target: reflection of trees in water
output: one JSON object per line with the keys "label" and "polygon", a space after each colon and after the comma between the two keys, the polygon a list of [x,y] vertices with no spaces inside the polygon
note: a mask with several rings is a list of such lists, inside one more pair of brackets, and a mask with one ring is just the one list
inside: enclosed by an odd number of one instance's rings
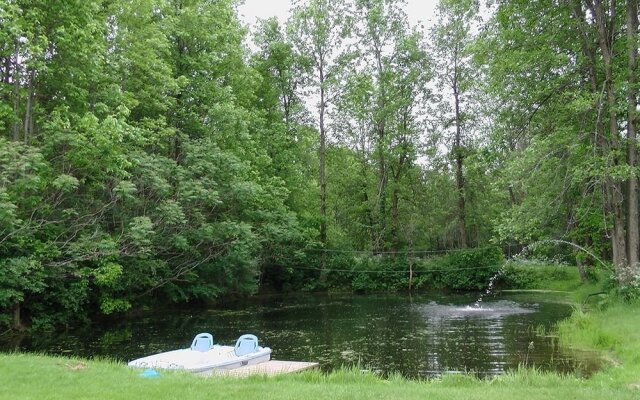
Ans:
{"label": "reflection of trees in water", "polygon": [[480,319],[471,317],[455,318],[451,319],[442,316],[438,318],[429,319],[430,327],[428,331],[428,341],[431,347],[426,354],[426,371],[431,374],[437,374],[445,372],[475,372],[481,375],[492,375],[502,372],[504,364],[503,324],[501,319]]}
{"label": "reflection of trees in water", "polygon": [[[535,313],[523,315],[518,314],[487,318],[465,314],[459,306],[441,306],[432,301],[471,304],[473,299],[450,296],[430,299],[399,296],[329,296],[298,295],[290,297],[276,296],[229,304],[223,309],[162,310],[129,318],[114,319],[61,333],[36,334],[10,340],[0,336],[0,351],[19,349],[87,357],[98,356],[127,360],[162,351],[188,347],[194,335],[201,332],[211,332],[218,341],[230,345],[243,333],[255,333],[263,345],[273,348],[273,357],[282,360],[320,361],[324,370],[345,365],[357,365],[384,373],[399,372],[407,376],[437,375],[447,370],[464,371],[478,371],[479,375],[499,373],[506,368],[514,368],[524,361],[529,343],[535,335],[530,327],[547,326],[570,313],[570,307],[541,304]],[[530,365],[548,364],[549,354],[542,343],[535,342],[535,353],[529,354]]]}
{"label": "reflection of trees in water", "polygon": [[7,352],[15,352],[19,351],[25,347],[24,343],[26,342],[29,337],[26,331],[6,331],[0,335],[0,340],[1,350]]}

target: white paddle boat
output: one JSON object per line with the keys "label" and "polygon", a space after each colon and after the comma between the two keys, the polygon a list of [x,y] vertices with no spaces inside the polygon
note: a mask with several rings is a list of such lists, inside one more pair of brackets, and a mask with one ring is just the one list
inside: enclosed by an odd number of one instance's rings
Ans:
{"label": "white paddle boat", "polygon": [[271,349],[267,347],[259,347],[257,336],[250,334],[245,334],[239,337],[234,346],[226,346],[215,344],[212,335],[208,333],[200,333],[194,338],[190,348],[170,351],[157,354],[133,360],[127,364],[132,367],[167,369],[180,369],[192,372],[202,372],[215,369],[233,369],[248,365],[258,364],[270,360],[271,354]]}

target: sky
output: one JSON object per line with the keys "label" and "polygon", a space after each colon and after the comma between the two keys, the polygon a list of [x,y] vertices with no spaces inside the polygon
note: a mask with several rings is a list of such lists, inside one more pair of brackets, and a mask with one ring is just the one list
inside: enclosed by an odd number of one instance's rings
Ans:
{"label": "sky", "polygon": [[[249,25],[255,24],[257,18],[264,19],[275,16],[283,23],[288,17],[288,11],[291,6],[291,0],[245,0],[245,4],[239,7],[239,13],[242,20]],[[416,25],[422,23],[426,28],[430,27],[434,17],[435,8],[437,4],[438,0],[407,0],[407,14],[412,25]]]}

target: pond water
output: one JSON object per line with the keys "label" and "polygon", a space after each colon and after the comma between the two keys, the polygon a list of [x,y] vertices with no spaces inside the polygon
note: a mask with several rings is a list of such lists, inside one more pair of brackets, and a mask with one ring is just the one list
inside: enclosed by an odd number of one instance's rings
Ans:
{"label": "pond water", "polygon": [[167,309],[69,331],[62,333],[40,333],[18,338],[0,337],[0,351],[31,351],[87,357],[106,357],[125,361],[158,352],[188,347],[194,335],[201,332],[212,332],[219,343],[232,345],[242,333],[255,333],[264,345],[273,348],[272,358],[283,360],[318,361],[323,370],[355,365],[359,368],[376,371],[383,375],[395,372],[411,378],[440,376],[444,374],[468,372],[481,377],[495,376],[522,365],[547,370],[588,375],[596,366],[595,361],[560,351],[553,338],[536,334],[572,313],[569,305],[544,299],[548,296],[506,296],[486,298],[480,308],[473,307],[475,295],[298,295],[292,296],[276,296],[258,297],[208,309]]}

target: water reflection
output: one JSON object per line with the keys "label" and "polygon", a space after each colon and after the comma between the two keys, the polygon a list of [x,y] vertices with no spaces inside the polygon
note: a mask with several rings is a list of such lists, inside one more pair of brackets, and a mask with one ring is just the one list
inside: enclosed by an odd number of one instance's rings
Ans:
{"label": "water reflection", "polygon": [[264,297],[204,310],[177,310],[121,320],[107,324],[97,324],[62,334],[37,334],[13,343],[0,336],[0,350],[41,351],[58,354],[70,354],[85,357],[99,356],[119,359],[123,361],[166,350],[188,347],[194,334],[211,331],[219,342],[231,344],[240,334],[250,332],[258,335],[264,345],[272,347],[274,359],[319,361],[323,369],[328,370],[344,365],[355,365],[382,373],[399,372],[408,377],[439,376],[446,373],[472,372],[479,376],[493,376],[524,364],[568,373],[585,364],[560,352],[550,339],[534,335],[537,327],[549,327],[556,321],[569,315],[571,307],[553,302],[500,299],[485,299],[482,309],[467,306],[473,303],[473,296],[447,295],[411,297],[405,296],[331,296],[298,295],[289,297]]}
{"label": "water reflection", "polygon": [[[505,318],[536,312],[533,307],[525,307],[510,301],[485,302],[482,307],[463,305],[444,305],[433,302],[418,307],[429,327],[424,333],[431,346],[432,351],[428,351],[425,374],[438,375],[445,373],[475,372],[484,375],[494,375],[503,372],[509,365],[508,359],[509,353],[507,342],[514,340],[505,328],[518,323],[517,319],[510,321]],[[464,370],[459,369],[464,366]]]}

